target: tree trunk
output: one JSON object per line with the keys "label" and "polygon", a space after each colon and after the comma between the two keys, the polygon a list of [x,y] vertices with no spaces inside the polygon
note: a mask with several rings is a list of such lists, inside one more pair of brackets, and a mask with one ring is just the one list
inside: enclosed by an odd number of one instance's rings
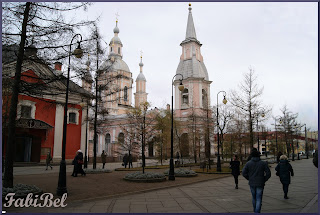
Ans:
{"label": "tree trunk", "polygon": [[8,139],[6,147],[5,170],[3,185],[4,187],[8,187],[13,188],[13,161],[14,157],[15,139],[15,125],[17,113],[17,107],[19,91],[19,87],[21,78],[21,69],[23,61],[24,54],[24,50],[26,38],[26,31],[29,14],[31,2],[27,2],[25,8],[23,17],[24,15],[22,26],[21,38],[16,66],[15,78],[14,81],[10,106],[9,120],[8,129]]}

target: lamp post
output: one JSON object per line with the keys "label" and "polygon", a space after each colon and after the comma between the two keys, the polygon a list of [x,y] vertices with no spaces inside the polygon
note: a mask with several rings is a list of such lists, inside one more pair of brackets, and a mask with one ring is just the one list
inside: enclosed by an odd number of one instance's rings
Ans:
{"label": "lamp post", "polygon": [[179,90],[182,91],[184,89],[184,85],[182,84],[183,76],[182,74],[175,74],[177,75],[173,76],[172,83],[172,90],[171,107],[171,148],[170,165],[169,175],[168,179],[171,180],[175,180],[174,171],[173,154],[173,89],[174,81],[173,79],[178,75],[180,75],[182,78],[180,80]]}
{"label": "lamp post", "polygon": [[227,102],[226,97],[225,99],[226,95],[226,92],[224,91],[219,91],[217,94],[217,134],[218,150],[217,165],[217,172],[221,172],[221,168],[220,153],[220,145],[219,130],[220,129],[219,125],[219,121],[218,118],[219,120],[218,104],[218,97],[219,93],[223,92],[223,97],[224,95],[223,102],[225,105]]}
{"label": "lamp post", "polygon": [[[258,151],[260,154],[260,150],[259,137],[259,126],[258,128],[259,114],[260,116],[260,113],[263,118],[265,116],[264,112],[265,112],[264,108],[259,108],[257,112],[256,111],[257,123],[257,139],[258,147]],[[260,112],[258,111],[262,109],[262,110],[264,111]]]}
{"label": "lamp post", "polygon": [[82,38],[81,34],[77,34],[73,36],[73,37],[70,44],[69,55],[69,61],[67,77],[66,90],[66,96],[64,112],[63,136],[62,143],[62,158],[60,163],[59,176],[57,191],[57,195],[61,196],[65,193],[67,193],[66,180],[66,168],[65,153],[66,145],[67,125],[67,121],[68,99],[69,89],[70,69],[70,63],[71,53],[72,41],[78,36],[80,36],[80,41],[77,41],[78,45],[78,46],[74,51],[72,54],[76,56],[77,58],[81,58],[83,54],[83,51],[81,50],[80,43],[82,42]]}
{"label": "lamp post", "polygon": [[279,151],[277,141],[277,124],[276,124],[279,117],[279,123],[282,124],[282,122],[281,115],[280,117],[279,115],[275,117],[275,127],[276,141],[276,153],[274,154],[278,154]]}
{"label": "lamp post", "polygon": [[145,169],[145,151],[144,153],[145,149],[145,117],[147,109],[147,108],[145,105],[143,108],[143,125],[141,125],[142,133],[142,161],[143,173],[144,175]]}
{"label": "lamp post", "polygon": [[89,107],[88,105],[89,101],[87,101],[86,119],[87,120],[86,123],[86,135],[85,133],[86,138],[85,141],[86,139],[85,146],[85,151],[84,164],[84,168],[87,168],[88,160],[87,154],[87,150],[88,134],[88,116],[89,112],[88,107]]}
{"label": "lamp post", "polygon": [[304,125],[301,125],[301,127],[305,126],[305,144],[306,158],[308,159],[309,158],[309,154],[308,149],[309,151],[308,146],[308,142],[306,141],[308,141],[307,137],[307,133],[306,124],[302,124]]}
{"label": "lamp post", "polygon": [[300,128],[297,124],[293,127],[296,129],[296,134],[297,146],[297,150],[298,158],[296,159],[300,160],[299,151],[299,146],[298,131],[298,127],[300,130],[301,126]]}

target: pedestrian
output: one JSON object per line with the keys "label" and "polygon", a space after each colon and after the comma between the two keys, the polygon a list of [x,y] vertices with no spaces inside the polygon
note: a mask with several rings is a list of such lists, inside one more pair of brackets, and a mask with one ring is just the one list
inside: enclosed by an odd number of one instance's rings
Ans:
{"label": "pedestrian", "polygon": [[77,173],[77,167],[78,169],[77,165],[78,167],[77,163],[77,159],[78,151],[77,151],[75,156],[72,162],[73,167],[74,166],[72,175],[70,175],[76,177]]}
{"label": "pedestrian", "polygon": [[231,174],[233,175],[235,182],[236,186],[235,189],[238,189],[238,177],[240,174],[240,163],[239,159],[237,155],[234,155],[233,157],[233,161],[230,162],[230,168],[232,169],[232,173]]}
{"label": "pedestrian", "polygon": [[102,169],[104,169],[106,161],[106,154],[104,150],[103,150],[101,155],[101,159],[102,165],[103,163]]}
{"label": "pedestrian", "polygon": [[252,156],[253,151],[254,152],[257,152],[258,151],[257,148],[252,148],[251,152],[247,159],[247,162],[251,160]]}
{"label": "pedestrian", "polygon": [[123,167],[124,165],[126,169],[126,167],[128,162],[128,154],[126,153],[123,158]]}
{"label": "pedestrian", "polygon": [[315,150],[315,152],[313,156],[313,162],[314,166],[318,168],[318,150]]}
{"label": "pedestrian", "polygon": [[133,163],[133,158],[131,153],[129,153],[128,159],[129,165],[129,169],[131,165],[131,168],[133,168],[133,164],[132,161]]}
{"label": "pedestrian", "polygon": [[77,177],[78,172],[79,173],[83,176],[87,175],[86,174],[83,169],[82,166],[83,162],[84,164],[83,159],[83,154],[81,150],[79,148],[78,153],[76,157],[77,169],[75,173],[75,177]]}
{"label": "pedestrian", "polygon": [[280,150],[277,155],[277,163],[281,162],[280,161],[280,158],[283,154]]}
{"label": "pedestrian", "polygon": [[291,179],[290,175],[294,177],[294,173],[291,164],[290,164],[286,155],[281,155],[280,160],[280,161],[276,167],[275,169],[276,171],[276,175],[280,177],[280,180],[283,186],[284,196],[285,199],[288,199],[287,193],[288,195],[288,190]]}
{"label": "pedestrian", "polygon": [[46,162],[46,170],[48,169],[48,165],[49,167],[50,165],[51,169],[53,168],[51,164],[52,158],[50,151],[47,153]]}
{"label": "pedestrian", "polygon": [[261,209],[263,192],[265,184],[266,181],[271,177],[271,173],[269,168],[266,162],[262,161],[260,158],[260,153],[257,151],[253,151],[251,160],[248,162],[246,164],[242,171],[242,175],[249,181],[250,191],[251,189],[252,199],[253,209],[255,213],[260,213]]}

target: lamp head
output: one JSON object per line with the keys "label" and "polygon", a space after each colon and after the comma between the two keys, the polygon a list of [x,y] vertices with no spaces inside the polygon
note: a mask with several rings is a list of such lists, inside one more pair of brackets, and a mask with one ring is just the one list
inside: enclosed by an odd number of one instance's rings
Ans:
{"label": "lamp head", "polygon": [[184,90],[184,85],[182,83],[182,78],[180,81],[180,85],[178,87],[179,90],[182,91]]}
{"label": "lamp head", "polygon": [[226,98],[225,97],[224,95],[223,103],[226,104],[227,102]]}
{"label": "lamp head", "polygon": [[265,117],[265,113],[263,111],[261,115],[263,117]]}
{"label": "lamp head", "polygon": [[83,51],[80,46],[80,42],[78,42],[78,47],[74,50],[73,55],[74,55],[78,58],[81,58],[83,55]]}
{"label": "lamp head", "polygon": [[279,122],[281,125],[282,123],[282,119],[280,117]]}

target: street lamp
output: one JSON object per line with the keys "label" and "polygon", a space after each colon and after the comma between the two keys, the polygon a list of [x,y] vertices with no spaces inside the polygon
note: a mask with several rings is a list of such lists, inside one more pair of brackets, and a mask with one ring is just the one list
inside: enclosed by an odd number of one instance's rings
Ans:
{"label": "street lamp", "polygon": [[225,104],[227,103],[226,96],[226,92],[224,91],[219,91],[217,94],[217,134],[218,150],[217,165],[217,172],[221,172],[221,168],[220,153],[220,143],[219,132],[220,126],[219,128],[219,123],[218,116],[219,118],[218,105],[218,97],[219,93],[223,92],[223,97],[224,95],[223,102]]}
{"label": "street lamp", "polygon": [[307,140],[308,141],[307,137],[307,133],[306,124],[302,124],[304,125],[301,125],[301,127],[305,126],[305,145],[306,157],[308,160],[309,157],[308,144]]}
{"label": "street lamp", "polygon": [[141,125],[142,133],[142,159],[143,175],[145,171],[145,151],[144,153],[145,149],[145,120],[146,116],[147,106],[144,106],[143,109],[143,124]]}
{"label": "street lamp", "polygon": [[[265,112],[264,108],[258,108],[258,110],[256,113],[257,121],[257,139],[258,147],[258,151],[260,154],[260,150],[259,137],[259,129],[258,125],[259,117],[260,114],[263,118],[265,116]],[[262,112],[258,111],[261,110],[262,109]]]}
{"label": "street lamp", "polygon": [[72,54],[76,56],[74,57],[81,58],[83,54],[82,48],[81,50],[80,43],[82,42],[82,38],[81,34],[76,34],[72,39],[70,44],[69,55],[69,61],[67,77],[66,90],[66,96],[64,112],[63,136],[62,145],[62,158],[60,163],[59,178],[57,190],[57,195],[61,196],[65,193],[67,193],[66,182],[66,168],[65,153],[66,145],[67,125],[67,121],[68,99],[69,89],[70,69],[70,63],[71,53],[72,41],[73,41],[75,37],[80,36],[80,41],[77,41],[78,45],[78,46],[74,51]]}
{"label": "street lamp", "polygon": [[180,75],[182,78],[180,80],[180,85],[178,87],[179,90],[182,91],[183,91],[184,87],[183,83],[182,85],[183,76],[182,74],[175,74],[177,75],[173,76],[172,83],[172,91],[171,108],[171,148],[170,165],[169,175],[168,179],[171,180],[175,180],[174,172],[173,155],[173,87],[174,81],[173,79],[178,75]]}
{"label": "street lamp", "polygon": [[275,117],[275,127],[276,141],[276,154],[278,154],[279,148],[278,150],[277,137],[277,124],[276,124],[279,117],[279,123],[282,124],[282,120],[281,115],[280,117],[279,115]]}

